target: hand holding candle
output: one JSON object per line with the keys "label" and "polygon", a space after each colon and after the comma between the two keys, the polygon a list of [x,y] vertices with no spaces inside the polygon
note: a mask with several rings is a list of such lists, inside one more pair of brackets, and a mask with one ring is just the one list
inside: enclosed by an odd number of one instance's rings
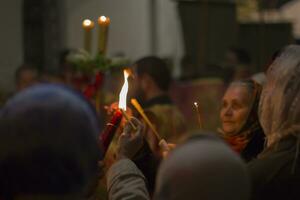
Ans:
{"label": "hand holding candle", "polygon": [[168,154],[167,152],[171,151],[170,150],[169,146],[165,140],[161,138],[159,134],[152,123],[151,122],[145,113],[143,109],[139,103],[136,99],[131,99],[131,103],[136,109],[142,117],[146,123],[155,135],[157,139],[159,142],[158,146],[159,146],[163,154],[163,156]]}
{"label": "hand holding candle", "polygon": [[[124,128],[123,132],[119,138],[118,142],[117,159],[126,158],[132,159],[142,147],[143,145],[144,137],[143,132],[144,134],[144,127],[142,123],[137,119],[133,118],[127,122],[131,122],[132,123],[127,123]],[[133,123],[137,130],[133,130],[132,125]]]}
{"label": "hand holding candle", "polygon": [[124,83],[121,90],[119,97],[119,106],[118,104],[119,109],[115,111],[115,112],[110,122],[108,123],[107,124],[104,131],[101,135],[100,140],[103,149],[104,155],[108,149],[109,145],[110,144],[117,129],[121,121],[123,115],[135,130],[136,128],[136,127],[131,121],[127,115],[125,111],[127,106],[126,104],[128,88],[128,80],[127,80],[129,75],[125,69],[124,72]]}

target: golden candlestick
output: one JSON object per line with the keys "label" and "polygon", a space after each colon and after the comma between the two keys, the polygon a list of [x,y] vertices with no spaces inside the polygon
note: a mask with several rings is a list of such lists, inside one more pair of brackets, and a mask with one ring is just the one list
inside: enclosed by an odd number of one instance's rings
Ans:
{"label": "golden candlestick", "polygon": [[92,36],[92,30],[94,27],[94,22],[88,19],[86,19],[82,22],[82,26],[84,31],[84,48],[87,52],[91,52],[91,48]]}
{"label": "golden candlestick", "polygon": [[105,55],[107,46],[108,34],[109,27],[110,23],[110,18],[103,16],[102,16],[98,18],[99,31],[98,40],[98,53],[104,55]]}

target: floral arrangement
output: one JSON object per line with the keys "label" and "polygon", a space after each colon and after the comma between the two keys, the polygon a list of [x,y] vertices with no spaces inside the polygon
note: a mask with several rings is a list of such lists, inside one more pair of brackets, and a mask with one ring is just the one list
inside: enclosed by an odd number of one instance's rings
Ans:
{"label": "floral arrangement", "polygon": [[72,70],[74,71],[76,75],[74,77],[73,83],[75,87],[81,90],[88,99],[90,99],[94,97],[99,89],[101,88],[104,78],[106,72],[114,69],[121,68],[129,64],[130,61],[128,59],[120,58],[111,59],[101,54],[96,54],[98,55],[94,56],[82,49],[78,50],[74,51],[69,54],[66,59],[68,63],[72,66]]}

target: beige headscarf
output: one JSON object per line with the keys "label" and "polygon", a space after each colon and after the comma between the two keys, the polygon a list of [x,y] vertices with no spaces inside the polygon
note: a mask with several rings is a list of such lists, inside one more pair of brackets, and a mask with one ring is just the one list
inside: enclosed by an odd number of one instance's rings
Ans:
{"label": "beige headscarf", "polygon": [[213,200],[248,200],[250,188],[247,172],[244,164],[238,156],[226,145],[219,139],[204,135],[200,135],[179,147],[163,162],[159,170],[154,198],[156,200],[183,200],[190,199]]}
{"label": "beige headscarf", "polygon": [[285,48],[272,64],[267,72],[267,80],[262,92],[259,109],[259,115],[260,121],[267,139],[268,147],[272,146],[280,141],[285,136],[293,134],[297,136],[296,133],[300,133],[300,57],[300,46],[296,45],[290,45]]}

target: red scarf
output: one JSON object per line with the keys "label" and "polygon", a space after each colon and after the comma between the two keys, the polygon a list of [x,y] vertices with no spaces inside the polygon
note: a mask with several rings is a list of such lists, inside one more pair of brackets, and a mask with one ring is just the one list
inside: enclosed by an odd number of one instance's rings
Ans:
{"label": "red scarf", "polygon": [[234,151],[240,154],[245,148],[249,141],[249,139],[243,135],[241,135],[236,136],[232,136],[228,137],[230,136],[224,137],[223,135],[224,140],[229,144]]}

